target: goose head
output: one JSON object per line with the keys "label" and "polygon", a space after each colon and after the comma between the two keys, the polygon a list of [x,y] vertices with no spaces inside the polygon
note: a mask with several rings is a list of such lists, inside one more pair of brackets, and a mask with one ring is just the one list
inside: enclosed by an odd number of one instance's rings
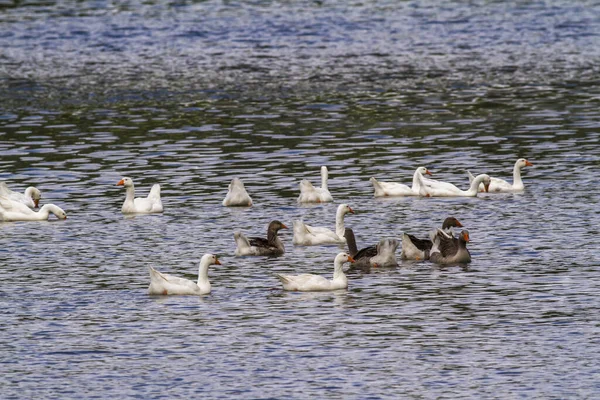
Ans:
{"label": "goose head", "polygon": [[442,226],[442,229],[445,229],[453,227],[463,227],[463,225],[454,217],[449,217],[445,219]]}
{"label": "goose head", "polygon": [[272,231],[276,232],[280,230],[281,229],[288,229],[288,227],[284,224],[281,222],[277,220],[271,221],[268,227],[268,231]]}
{"label": "goose head", "polygon": [[526,159],[522,158],[521,158],[517,160],[516,165],[516,166],[520,168],[528,166],[533,166],[533,164]]}
{"label": "goose head", "polygon": [[36,209],[39,207],[39,202],[41,198],[41,194],[40,190],[32,186],[31,186],[27,188],[25,193],[32,198],[33,201]]}
{"label": "goose head", "polygon": [[217,256],[209,253],[202,256],[200,264],[203,265],[222,265]]}
{"label": "goose head", "polygon": [[46,204],[41,208],[39,212],[41,213],[46,211],[55,215],[57,218],[62,219],[67,219],[67,216],[64,210],[63,210],[59,207],[53,204]]}
{"label": "goose head", "polygon": [[345,204],[340,204],[338,208],[338,213],[347,214],[347,213],[354,214],[354,211],[349,205],[344,203]]}
{"label": "goose head", "polygon": [[355,262],[354,258],[347,253],[343,252],[341,253],[340,253],[336,256],[334,261],[336,265],[340,265],[340,266],[347,262],[353,263]]}
{"label": "goose head", "polygon": [[432,176],[432,173],[425,167],[420,167],[416,170],[422,175],[428,175]]}
{"label": "goose head", "polygon": [[465,243],[470,242],[469,232],[467,230],[463,230],[460,232],[459,239],[460,241],[465,242]]}
{"label": "goose head", "polygon": [[127,177],[123,177],[116,185],[118,186],[131,187],[133,186],[133,182],[131,178]]}

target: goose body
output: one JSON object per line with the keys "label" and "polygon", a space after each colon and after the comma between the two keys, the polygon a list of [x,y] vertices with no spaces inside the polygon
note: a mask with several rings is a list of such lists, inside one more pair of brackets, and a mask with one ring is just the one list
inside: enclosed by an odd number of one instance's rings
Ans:
{"label": "goose body", "polygon": [[198,278],[197,282],[192,281],[184,278],[177,277],[159,272],[152,267],[149,267],[150,279],[150,284],[148,290],[149,295],[199,295],[211,293],[211,285],[208,278],[208,267],[211,265],[222,265],[214,254],[205,254],[201,259],[199,266]]}
{"label": "goose body", "polygon": [[486,191],[490,183],[490,177],[485,174],[479,175],[472,181],[468,190],[462,190],[450,183],[445,182],[421,179],[422,185],[420,189],[420,195],[427,197],[473,197],[477,196],[479,185],[483,184]]}
{"label": "goose body", "polygon": [[341,289],[346,289],[348,286],[348,281],[346,276],[343,271],[343,264],[346,262],[354,262],[354,259],[346,253],[339,253],[334,260],[334,270],[333,279],[329,280],[322,276],[313,274],[287,275],[276,274],[276,277],[280,280],[283,285],[283,289],[289,291],[329,291]]}
{"label": "goose body", "polygon": [[334,231],[324,227],[315,227],[305,224],[299,220],[293,222],[293,244],[307,246],[311,245],[334,244],[345,244],[347,239],[343,236],[345,232],[344,219],[345,214],[355,212],[346,204],[340,204],[337,209],[336,214],[336,227]]}
{"label": "goose body", "polygon": [[359,251],[357,247],[354,234],[351,228],[345,228],[345,236],[348,244],[349,254],[353,257],[355,261],[352,265],[352,269],[360,269],[367,270],[371,267],[392,267],[397,266],[397,263],[395,255],[396,250],[399,244],[397,240],[393,239],[383,239],[376,245],[363,248]]}
{"label": "goose body", "polygon": [[[490,177],[490,183],[488,192],[495,193],[503,193],[522,192],[524,189],[524,184],[521,175],[521,168],[528,166],[533,166],[533,164],[524,158],[520,158],[515,163],[513,170],[513,184],[507,181],[499,178]],[[467,171],[469,177],[469,181],[472,182],[475,178],[471,172]],[[485,190],[483,185],[479,185],[479,191],[482,192]]]}
{"label": "goose body", "polygon": [[[411,260],[427,260],[430,256],[430,251],[433,245],[432,239],[420,239],[410,234],[404,233],[402,237],[402,249],[401,258]],[[447,217],[442,224],[442,230],[453,237],[453,227],[464,227],[455,217]]]}
{"label": "goose body", "polygon": [[0,196],[19,202],[24,204],[30,208],[37,208],[39,205],[39,201],[41,197],[41,192],[36,188],[32,186],[28,187],[23,193],[16,192],[9,189],[5,182],[0,182]]}
{"label": "goose body", "polygon": [[432,238],[433,244],[431,251],[430,260],[435,263],[440,264],[459,264],[471,262],[471,256],[466,246],[467,242],[469,242],[469,233],[465,230],[461,231],[458,238],[449,235],[441,229],[438,229],[436,233],[434,233]]}
{"label": "goose body", "polygon": [[225,198],[222,202],[223,206],[252,206],[253,203],[251,198],[247,192],[243,183],[239,178],[234,178],[229,185],[227,194]]}
{"label": "goose body", "polygon": [[299,185],[300,189],[300,194],[297,200],[298,203],[313,203],[332,202],[333,199],[328,189],[328,170],[326,166],[321,166],[321,187],[314,187],[311,182],[305,179],[301,181]]}
{"label": "goose body", "polygon": [[284,246],[278,236],[278,231],[281,229],[287,229],[287,226],[276,220],[270,223],[267,230],[267,238],[253,237],[248,238],[240,232],[234,232],[234,238],[237,246],[235,252],[235,256],[259,256],[272,255],[272,256],[284,254],[285,251]]}
{"label": "goose body", "polygon": [[420,193],[420,189],[421,181],[418,176],[431,175],[431,173],[426,167],[418,167],[414,174],[411,187],[404,184],[393,182],[385,182],[376,180],[373,176],[369,180],[373,184],[375,197],[400,196],[418,196]]}
{"label": "goose body", "polygon": [[50,214],[54,214],[58,219],[66,219],[67,217],[66,213],[59,207],[53,204],[45,204],[38,212],[31,209],[26,205],[20,202],[4,197],[0,197],[0,221],[37,221],[48,220]]}
{"label": "goose body", "polygon": [[122,213],[126,214],[143,213],[159,213],[163,212],[163,207],[160,195],[160,184],[154,184],[151,189],[149,195],[145,198],[135,198],[135,191],[132,179],[124,176],[116,185],[119,186],[124,186],[126,189],[126,198],[122,208]]}

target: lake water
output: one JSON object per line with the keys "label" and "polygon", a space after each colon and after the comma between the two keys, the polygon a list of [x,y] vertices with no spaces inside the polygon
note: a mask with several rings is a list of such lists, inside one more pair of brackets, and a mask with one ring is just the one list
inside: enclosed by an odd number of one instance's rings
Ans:
{"label": "lake water", "polygon": [[[0,388],[3,398],[503,398],[600,398],[599,164],[600,160],[600,6],[593,1],[500,2],[272,1],[232,2],[147,1],[105,2],[2,1],[0,5],[0,176],[16,191],[33,184],[43,192],[42,203],[58,204],[69,214],[66,221],[0,223]],[[332,273],[337,246],[294,247],[291,229],[280,231],[287,251],[282,257],[234,257],[233,231],[264,236],[269,221],[277,218],[289,226],[299,217],[309,224],[333,227],[336,205],[345,201],[357,212],[345,221],[355,231],[359,247],[407,232],[423,236],[452,214],[470,231],[473,262],[466,268],[400,261],[399,268],[349,274],[349,290],[329,293],[283,293],[274,273]],[[409,184],[415,168],[425,165],[439,178],[467,188],[466,170],[510,179],[513,163],[524,156],[535,165],[523,170],[526,192],[455,199],[408,198],[374,199],[369,177]],[[222,264],[208,270],[214,292],[206,296],[148,297],[148,266],[194,280],[200,257],[207,252],[219,253]],[[120,213],[125,191],[115,185],[122,176],[133,177],[138,194],[145,196],[153,183],[161,183],[165,214],[127,217]],[[296,204],[300,179],[319,183],[319,166],[328,165],[334,204],[303,206]],[[250,208],[221,207],[231,178],[240,177],[256,203]]]}

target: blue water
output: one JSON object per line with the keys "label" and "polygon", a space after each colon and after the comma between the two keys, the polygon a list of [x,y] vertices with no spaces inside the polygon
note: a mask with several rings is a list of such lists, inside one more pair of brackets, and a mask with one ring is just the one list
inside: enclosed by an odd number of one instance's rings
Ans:
{"label": "blue water", "polygon": [[[598,302],[599,194],[596,172],[600,160],[599,63],[600,6],[593,2],[337,2],[22,2],[3,1],[0,12],[0,179],[17,191],[33,184],[42,191],[42,203],[56,203],[68,213],[67,221],[0,223],[0,390],[3,398],[445,398],[595,398],[600,395]],[[294,219],[333,228],[335,207],[344,201],[357,211],[345,221],[355,231],[359,247],[407,232],[423,237],[449,214],[457,217],[470,232],[473,261],[466,269],[399,260],[399,268],[349,274],[349,290],[330,293],[283,293],[274,273],[332,273],[337,246],[294,247],[290,230],[281,232],[287,254],[277,258],[234,257],[233,231],[262,236],[273,218],[291,226]],[[409,184],[415,168],[424,164],[439,178],[467,188],[466,170],[510,179],[513,163],[521,156],[535,164],[523,170],[526,191],[522,194],[481,195],[471,199],[374,199],[369,177]],[[218,253],[223,264],[208,271],[214,292],[205,297],[150,297],[147,267],[193,279],[203,253]],[[125,192],[115,185],[122,176],[132,176],[140,196],[160,182],[165,214],[128,218],[119,213]],[[334,204],[303,206],[296,204],[300,179],[319,183],[319,166],[328,165]],[[236,210],[220,206],[231,178],[241,177],[256,205]]]}

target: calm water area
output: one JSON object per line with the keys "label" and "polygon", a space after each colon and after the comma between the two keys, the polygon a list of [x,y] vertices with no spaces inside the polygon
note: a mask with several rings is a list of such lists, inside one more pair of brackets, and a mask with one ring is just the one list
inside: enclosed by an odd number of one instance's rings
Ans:
{"label": "calm water area", "polygon": [[[122,1],[0,0],[0,179],[19,192],[32,185],[42,190],[42,204],[53,203],[67,211],[66,221],[0,222],[0,395],[4,399],[61,398],[242,398],[589,399],[600,398],[600,178],[600,3],[593,1]],[[456,216],[470,232],[472,263],[465,267],[399,260],[398,268],[348,273],[349,289],[325,293],[284,292],[274,274],[315,273],[331,277],[338,246],[294,247],[291,229],[279,232],[287,251],[281,257],[235,257],[234,231],[263,236],[274,218],[291,227],[294,220],[334,228],[336,206],[346,202],[357,212],[345,218],[361,247],[408,232],[423,237],[448,216]],[[415,168],[426,165],[436,178],[468,188],[467,170],[511,180],[513,163],[522,156],[534,164],[522,170],[526,189],[521,194],[481,194],[475,198],[374,198],[369,177],[410,184]],[[205,296],[148,296],[149,267],[194,280],[202,254],[217,253],[223,265],[209,268],[213,292]],[[127,217],[120,212],[125,190],[115,185],[124,176],[133,177],[138,195],[145,196],[153,183],[161,184],[164,214]],[[301,178],[319,185],[319,166],[328,165],[333,204],[297,205]],[[220,205],[233,177],[241,177],[255,204],[247,209]]]}

